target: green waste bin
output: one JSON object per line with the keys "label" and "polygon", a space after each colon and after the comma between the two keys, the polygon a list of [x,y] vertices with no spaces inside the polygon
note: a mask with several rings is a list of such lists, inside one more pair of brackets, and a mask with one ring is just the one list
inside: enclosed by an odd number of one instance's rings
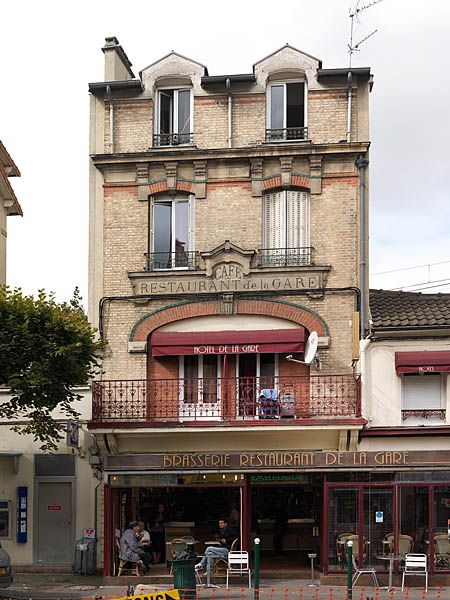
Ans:
{"label": "green waste bin", "polygon": [[174,588],[179,590],[180,600],[195,600],[196,596],[195,559],[185,559],[181,560],[172,560],[172,568],[174,584]]}

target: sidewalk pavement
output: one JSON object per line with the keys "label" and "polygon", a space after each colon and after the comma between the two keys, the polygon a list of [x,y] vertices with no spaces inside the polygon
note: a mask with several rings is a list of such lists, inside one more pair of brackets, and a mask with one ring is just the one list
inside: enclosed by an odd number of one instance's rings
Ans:
{"label": "sidewalk pavement", "polygon": [[[103,586],[101,576],[83,576],[67,574],[45,574],[27,573],[25,574],[16,574],[14,584],[8,588],[0,589],[0,598],[48,600],[110,600],[127,597],[127,592],[133,592],[125,585]],[[260,586],[259,600],[347,600],[347,587],[339,586],[320,585],[316,587],[308,587],[309,579],[269,580],[262,579]],[[356,586],[353,590],[352,600],[450,600],[450,587],[431,587],[426,594],[423,587],[408,588],[402,593],[399,587],[391,591],[381,588]],[[219,588],[197,588],[197,600],[254,600],[254,590],[243,587],[239,581],[232,583],[228,591],[223,583]],[[142,593],[150,593],[172,589],[171,585],[155,584],[144,586]],[[136,584],[140,581],[136,577]],[[180,600],[184,595],[180,593]]]}

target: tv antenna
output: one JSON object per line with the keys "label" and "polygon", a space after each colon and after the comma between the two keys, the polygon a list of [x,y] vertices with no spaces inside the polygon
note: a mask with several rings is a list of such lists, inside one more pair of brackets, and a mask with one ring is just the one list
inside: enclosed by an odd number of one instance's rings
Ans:
{"label": "tv antenna", "polygon": [[374,0],[368,4],[367,4],[359,8],[360,0],[357,0],[355,7],[350,9],[349,14],[351,20],[350,37],[350,41],[348,45],[349,51],[349,69],[352,65],[352,58],[353,54],[359,51],[359,46],[363,43],[377,32],[377,30],[373,31],[358,42],[354,44],[353,40],[354,30],[354,23],[355,19],[358,21],[359,14],[365,10],[381,2],[383,0]]}

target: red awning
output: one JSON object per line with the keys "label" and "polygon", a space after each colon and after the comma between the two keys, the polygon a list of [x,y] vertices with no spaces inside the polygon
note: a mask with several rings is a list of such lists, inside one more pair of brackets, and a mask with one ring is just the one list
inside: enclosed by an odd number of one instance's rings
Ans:
{"label": "red awning", "polygon": [[211,354],[271,353],[298,352],[304,352],[305,331],[303,327],[294,329],[242,331],[177,332],[155,332],[151,338],[151,350],[153,356],[180,355],[194,354],[198,355]]}
{"label": "red awning", "polygon": [[450,351],[424,351],[420,352],[399,352],[395,353],[395,365],[397,373],[430,373],[450,372]]}

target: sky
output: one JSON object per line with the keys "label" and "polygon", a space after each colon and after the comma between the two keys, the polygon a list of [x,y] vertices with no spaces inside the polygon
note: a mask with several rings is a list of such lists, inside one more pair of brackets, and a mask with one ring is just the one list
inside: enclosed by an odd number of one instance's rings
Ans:
{"label": "sky", "polygon": [[[24,217],[8,218],[8,284],[32,293],[41,288],[54,291],[59,300],[70,298],[76,285],[87,299],[88,235],[88,146],[89,105],[88,82],[103,81],[104,56],[101,50],[105,37],[116,35],[131,61],[135,73],[173,49],[208,66],[209,75],[251,72],[253,63],[287,43],[323,60],[323,68],[348,67],[349,11],[357,0],[229,0],[225,3],[200,0],[162,2],[138,0],[94,0],[89,3],[71,3],[58,0],[17,0],[3,4],[0,25],[0,137],[23,175],[11,181],[24,211]],[[354,43],[376,30],[353,57],[353,66],[370,66],[375,77],[371,97],[370,206],[370,267],[372,287],[419,289],[428,292],[450,292],[450,161],[447,139],[450,129],[450,79],[449,58],[450,2],[446,0],[383,0],[359,14]],[[359,9],[372,2],[360,0]]]}

